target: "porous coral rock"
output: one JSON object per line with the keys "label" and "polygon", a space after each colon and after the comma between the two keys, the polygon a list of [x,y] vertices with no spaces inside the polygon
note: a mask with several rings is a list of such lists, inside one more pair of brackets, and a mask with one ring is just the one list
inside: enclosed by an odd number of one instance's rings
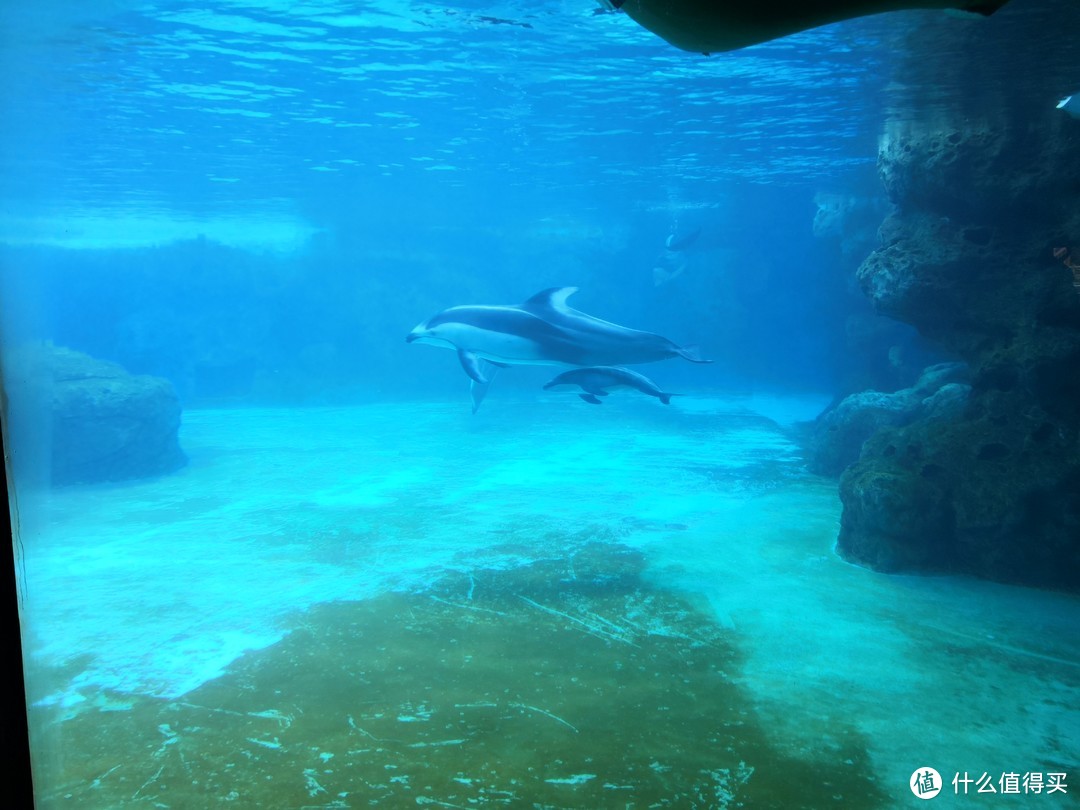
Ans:
{"label": "porous coral rock", "polygon": [[[846,558],[886,571],[954,571],[1007,581],[1080,590],[1080,306],[1068,269],[1052,259],[1051,247],[1080,241],[1080,125],[1032,94],[1013,76],[992,77],[1017,62],[997,58],[1026,33],[1040,37],[1038,21],[1024,19],[995,40],[990,30],[973,41],[943,28],[934,33],[952,39],[949,55],[936,60],[934,86],[962,86],[963,76],[980,75],[978,102],[963,93],[923,100],[888,123],[880,141],[879,172],[894,207],[880,228],[881,245],[860,266],[857,279],[880,313],[914,325],[922,335],[966,362],[971,370],[971,392],[959,414],[955,402],[960,392],[940,387],[920,419],[884,427],[862,445],[861,459],[844,473],[839,487],[844,509],[838,549]],[[1027,67],[1046,84],[1065,79],[1053,73],[1056,63],[1035,60]],[[916,74],[921,45],[913,46],[908,67]],[[1064,14],[1080,25],[1080,9],[1068,9]]]}

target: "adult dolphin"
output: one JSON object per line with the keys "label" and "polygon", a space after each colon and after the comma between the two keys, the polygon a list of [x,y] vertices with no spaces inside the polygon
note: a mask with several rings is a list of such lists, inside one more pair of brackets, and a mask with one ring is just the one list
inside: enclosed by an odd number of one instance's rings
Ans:
{"label": "adult dolphin", "polygon": [[694,348],[680,346],[658,334],[632,329],[602,320],[573,309],[565,303],[577,287],[559,287],[541,291],[520,305],[498,306],[471,305],[451,307],[422,322],[406,336],[406,341],[442,346],[456,351],[463,368],[471,379],[482,385],[489,383],[479,360],[484,360],[498,365],[612,366],[653,362],[673,357],[681,357],[696,363],[712,362],[700,358]]}

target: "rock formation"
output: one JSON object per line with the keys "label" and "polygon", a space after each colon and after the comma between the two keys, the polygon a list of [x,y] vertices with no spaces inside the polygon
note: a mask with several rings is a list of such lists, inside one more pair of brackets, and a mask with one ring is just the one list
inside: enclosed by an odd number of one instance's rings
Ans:
{"label": "rock formation", "polygon": [[814,424],[808,442],[808,467],[817,474],[836,476],[859,459],[864,442],[883,428],[903,426],[918,420],[952,420],[962,413],[971,388],[966,384],[967,370],[962,363],[946,363],[928,367],[914,386],[891,393],[865,391],[849,395],[821,415]]}
{"label": "rock formation", "polygon": [[17,423],[26,447],[36,444],[35,438],[45,437],[47,480],[56,485],[121,480],[157,475],[175,471],[187,462],[178,442],[181,406],[170,382],[158,377],[129,375],[120,365],[100,360],[70,349],[47,345],[22,348],[5,358],[11,405],[17,413]]}
{"label": "rock formation", "polygon": [[[950,419],[891,420],[863,444],[860,458],[841,477],[840,493],[844,508],[838,550],[847,558],[884,571],[954,571],[998,580],[1072,589],[1080,588],[1080,302],[1067,269],[1052,259],[1053,246],[1080,246],[1080,123],[1020,89],[974,103],[960,95],[888,125],[880,144],[879,171],[894,208],[880,228],[881,245],[861,265],[857,278],[879,312],[914,325],[922,335],[964,360],[971,369],[971,393],[961,413]],[[976,53],[953,49],[957,75],[977,75],[987,87],[1010,87],[977,70],[980,58],[992,64],[987,48],[1009,49],[1010,43],[989,43]]]}

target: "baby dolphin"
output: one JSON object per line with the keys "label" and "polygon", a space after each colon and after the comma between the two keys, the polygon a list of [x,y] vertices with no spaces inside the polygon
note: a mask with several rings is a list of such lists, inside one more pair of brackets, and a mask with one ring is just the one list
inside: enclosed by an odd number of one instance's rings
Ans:
{"label": "baby dolphin", "polygon": [[577,385],[587,393],[579,394],[580,398],[591,404],[603,404],[599,397],[609,396],[608,388],[632,388],[648,395],[657,397],[663,404],[670,404],[670,398],[676,394],[662,392],[650,379],[643,375],[625,368],[614,366],[595,366],[574,369],[560,374],[543,386],[544,391],[562,385]]}

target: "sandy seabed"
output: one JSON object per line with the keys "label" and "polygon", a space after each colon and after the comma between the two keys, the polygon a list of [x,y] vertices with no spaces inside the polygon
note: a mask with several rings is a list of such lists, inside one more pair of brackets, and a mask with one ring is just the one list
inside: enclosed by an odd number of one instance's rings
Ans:
{"label": "sandy seabed", "polygon": [[1080,786],[1056,793],[953,797],[952,775],[989,776],[998,790],[1003,773],[1080,774],[1080,600],[1072,596],[951,577],[884,576],[843,562],[833,551],[841,511],[834,482],[806,474],[787,427],[821,409],[813,397],[688,396],[669,407],[624,395],[595,408],[568,397],[490,402],[473,418],[464,404],[414,402],[333,409],[241,409],[186,412],[181,441],[192,462],[177,475],[146,482],[19,492],[19,565],[36,787],[42,808],[187,807],[532,807],[559,808],[923,806],[907,786],[914,770],[928,765],[943,774],[945,800],[1038,807],[1075,806]]}

